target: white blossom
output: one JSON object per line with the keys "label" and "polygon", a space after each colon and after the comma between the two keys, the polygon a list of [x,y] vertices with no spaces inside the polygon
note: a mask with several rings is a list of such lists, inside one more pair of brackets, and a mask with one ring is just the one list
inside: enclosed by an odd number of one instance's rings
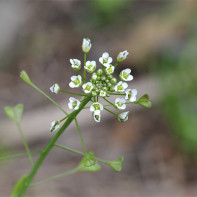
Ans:
{"label": "white blossom", "polygon": [[125,99],[130,100],[130,102],[132,102],[136,101],[137,90],[136,89],[132,89],[131,91],[131,89],[127,89],[125,92],[126,94]]}
{"label": "white blossom", "polygon": [[120,62],[121,62],[126,59],[127,55],[129,54],[127,50],[124,51],[119,53],[117,57],[117,61]]}
{"label": "white blossom", "polygon": [[72,97],[70,97],[69,100],[70,102],[68,104],[69,109],[71,109],[75,110],[79,109],[80,101]]}
{"label": "white blossom", "polygon": [[125,112],[124,112],[118,115],[118,119],[120,122],[124,122],[128,120],[129,111]]}
{"label": "white blossom", "polygon": [[85,67],[84,68],[90,73],[94,72],[94,71],[96,68],[96,62],[94,61],[87,61]]}
{"label": "white blossom", "polygon": [[90,111],[93,111],[91,112],[98,110],[100,111],[103,110],[103,105],[98,102],[94,102],[90,107]]}
{"label": "white blossom", "polygon": [[106,97],[107,92],[102,90],[100,92],[100,96],[102,97]]}
{"label": "white blossom", "polygon": [[52,132],[57,130],[60,126],[58,121],[55,121],[51,122],[50,132],[51,131]]}
{"label": "white blossom", "polygon": [[115,67],[110,64],[107,65],[105,70],[106,74],[113,74],[114,72]]}
{"label": "white blossom", "polygon": [[72,76],[71,79],[71,83],[70,81],[69,85],[71,88],[76,88],[81,86],[82,84],[82,78],[79,74],[78,76]]}
{"label": "white blossom", "polygon": [[106,67],[111,63],[112,63],[112,58],[108,56],[110,55],[106,52],[105,52],[101,55],[103,56],[99,58],[99,62]]}
{"label": "white blossom", "polygon": [[83,41],[82,45],[82,49],[84,53],[88,53],[91,47],[91,42],[89,38],[84,38]]}
{"label": "white blossom", "polygon": [[93,88],[93,84],[90,82],[88,82],[84,84],[83,85],[82,87],[84,92],[86,93],[90,93],[91,92]]}
{"label": "white blossom", "polygon": [[100,110],[95,110],[93,113],[93,117],[96,122],[100,122],[101,116]]}
{"label": "white blossom", "polygon": [[71,66],[74,70],[79,71],[81,68],[81,61],[77,59],[70,59]]}
{"label": "white blossom", "polygon": [[115,91],[118,92],[124,92],[125,90],[128,86],[129,85],[125,82],[120,81],[115,87]]}
{"label": "white blossom", "polygon": [[125,105],[126,100],[122,98],[116,98],[115,102],[115,106],[119,109],[124,110],[126,107],[126,103]]}
{"label": "white blossom", "polygon": [[133,76],[131,74],[130,76],[131,70],[132,69],[126,69],[121,71],[119,76],[121,80],[125,81],[129,81],[133,80]]}
{"label": "white blossom", "polygon": [[54,85],[50,87],[51,92],[57,94],[60,90],[60,88],[58,84],[56,82]]}

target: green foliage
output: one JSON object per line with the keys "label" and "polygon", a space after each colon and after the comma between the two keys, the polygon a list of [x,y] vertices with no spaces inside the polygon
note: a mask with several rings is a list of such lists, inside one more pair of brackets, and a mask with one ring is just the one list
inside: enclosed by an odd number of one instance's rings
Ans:
{"label": "green foliage", "polygon": [[119,158],[113,161],[107,161],[106,164],[110,166],[111,166],[114,171],[119,172],[122,170],[122,167],[124,159],[123,157],[119,157]]}
{"label": "green foliage", "polygon": [[5,114],[9,117],[7,118],[9,118],[15,122],[20,122],[23,111],[23,107],[24,108],[22,104],[19,104],[13,107],[8,106],[4,107]]}
{"label": "green foliage", "polygon": [[136,101],[134,102],[144,107],[150,108],[151,106],[151,101],[149,97],[149,95],[145,94]]}
{"label": "green foliage", "polygon": [[21,70],[20,77],[20,78],[30,85],[32,84],[32,83],[27,73],[25,73],[27,72],[23,70],[22,72]]}

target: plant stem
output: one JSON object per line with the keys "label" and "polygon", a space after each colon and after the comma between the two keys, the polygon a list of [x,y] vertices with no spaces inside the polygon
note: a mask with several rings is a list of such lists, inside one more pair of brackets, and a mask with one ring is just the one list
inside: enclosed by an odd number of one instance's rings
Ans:
{"label": "plant stem", "polygon": [[32,167],[34,166],[34,164],[30,151],[26,140],[21,127],[20,122],[17,121],[16,124],[22,139],[24,145],[28,156],[30,162]]}
{"label": "plant stem", "polygon": [[61,92],[73,95],[82,96],[87,96],[83,94],[74,93],[62,90],[59,91]]}
{"label": "plant stem", "polygon": [[[19,157],[28,155],[27,151],[26,153],[20,153],[11,155],[5,156],[0,157],[0,161],[11,159],[13,159]],[[32,152],[28,152],[32,155],[35,154],[39,154],[43,151],[34,151]]]}
{"label": "plant stem", "polygon": [[[84,67],[85,67],[86,64],[86,53],[84,53]],[[84,69],[84,79],[86,82],[86,72],[85,68]]]}
{"label": "plant stem", "polygon": [[32,180],[36,174],[40,167],[43,162],[53,147],[57,140],[61,135],[64,131],[70,124],[75,118],[87,103],[91,100],[92,96],[90,94],[89,97],[88,95],[82,104],[80,105],[78,110],[73,111],[65,122],[59,130],[49,142],[44,149],[41,154],[31,171],[27,178],[20,190],[18,194],[17,193],[17,197],[22,197],[28,188],[31,183]]}
{"label": "plant stem", "polygon": [[116,68],[119,62],[117,60],[114,66]]}
{"label": "plant stem", "polygon": [[[80,71],[77,71],[78,73],[82,78],[86,83],[86,80],[82,74],[81,75]],[[84,69],[85,71],[85,68]]]}
{"label": "plant stem", "polygon": [[104,107],[105,110],[111,113],[116,116],[117,116],[119,115],[115,113],[108,109]]}
{"label": "plant stem", "polygon": [[111,105],[114,106],[114,104],[108,100],[103,97],[103,99]]}
{"label": "plant stem", "polygon": [[115,93],[109,93],[112,95],[124,95],[125,96],[127,94]]}

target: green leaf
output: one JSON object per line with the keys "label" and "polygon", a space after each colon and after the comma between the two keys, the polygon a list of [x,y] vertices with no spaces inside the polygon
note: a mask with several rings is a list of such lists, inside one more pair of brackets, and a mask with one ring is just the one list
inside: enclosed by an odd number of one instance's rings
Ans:
{"label": "green leaf", "polygon": [[25,72],[24,70],[20,72],[20,78],[26,82],[27,83],[31,85],[32,83],[27,73],[26,74],[26,70]]}
{"label": "green leaf", "polygon": [[151,107],[151,101],[148,94],[145,94],[136,101],[134,102],[142,106],[149,108]]}
{"label": "green leaf", "polygon": [[23,175],[17,182],[14,187],[10,195],[10,197],[16,197],[18,193],[23,185],[25,181],[28,176],[27,175]]}
{"label": "green leaf", "polygon": [[113,161],[107,161],[106,164],[110,166],[111,166],[114,171],[119,172],[122,170],[122,167],[124,159],[123,157],[119,157],[119,158]]}
{"label": "green leaf", "polygon": [[99,171],[101,167],[100,166],[95,159],[94,154],[92,153],[87,153],[82,160],[79,165],[78,168],[79,171],[85,171],[94,172]]}
{"label": "green leaf", "polygon": [[22,114],[23,112],[23,108],[24,108],[22,104],[19,104],[13,107],[9,106],[4,107],[5,114],[9,117],[7,118],[9,118],[15,122],[19,122],[21,119]]}

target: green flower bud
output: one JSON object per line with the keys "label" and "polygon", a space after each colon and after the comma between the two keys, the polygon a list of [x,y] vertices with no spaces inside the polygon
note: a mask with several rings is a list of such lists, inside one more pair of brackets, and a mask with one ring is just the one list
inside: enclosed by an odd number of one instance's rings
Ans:
{"label": "green flower bud", "polygon": [[111,82],[114,86],[117,82],[117,80],[114,76],[111,80]]}
{"label": "green flower bud", "polygon": [[103,74],[103,73],[102,69],[98,69],[97,71],[97,75],[100,76]]}
{"label": "green flower bud", "polygon": [[91,93],[93,97],[96,97],[97,96],[97,92],[96,91],[92,91]]}
{"label": "green flower bud", "polygon": [[32,83],[27,73],[26,74],[26,70],[25,72],[24,70],[20,72],[20,78],[26,82],[27,83],[31,85]]}
{"label": "green flower bud", "polygon": [[102,81],[105,81],[106,79],[105,75],[104,77],[103,75],[101,78]]}

